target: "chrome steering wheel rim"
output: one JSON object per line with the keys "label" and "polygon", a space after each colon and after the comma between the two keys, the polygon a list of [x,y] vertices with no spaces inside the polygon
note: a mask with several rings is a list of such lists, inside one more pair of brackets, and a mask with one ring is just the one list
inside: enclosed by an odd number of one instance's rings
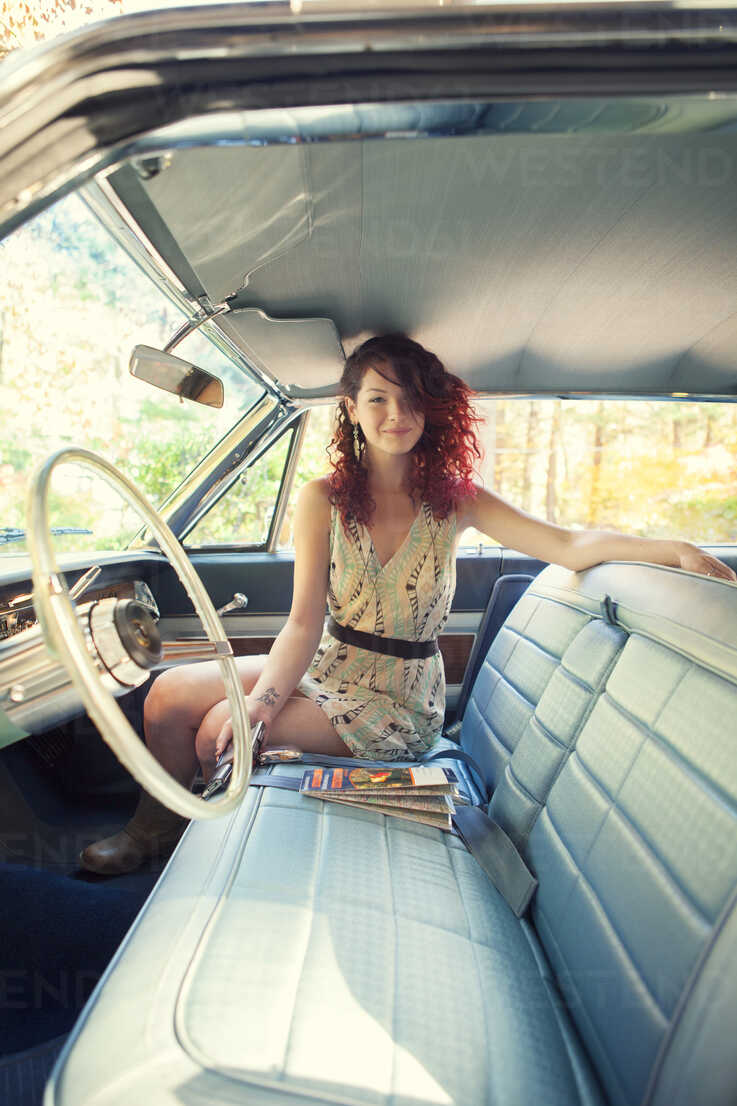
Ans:
{"label": "chrome steering wheel rim", "polygon": [[[139,490],[107,460],[90,451],[72,446],[55,452],[35,471],[29,490],[27,504],[29,554],[32,562],[34,607],[48,647],[67,671],[100,735],[144,789],[175,812],[192,819],[213,819],[233,811],[240,803],[250,783],[252,736],[245,707],[245,698],[233,656],[218,616],[201,581],[174,534]],[[90,653],[53,550],[48,509],[48,496],[51,477],[56,468],[65,464],[75,464],[92,470],[114,488],[131,507],[138,511],[176,573],[199,616],[209,641],[214,645],[231,712],[233,727],[234,765],[227,792],[214,802],[203,800],[182,786],[162,767],[130,725],[114,697],[104,685]]]}

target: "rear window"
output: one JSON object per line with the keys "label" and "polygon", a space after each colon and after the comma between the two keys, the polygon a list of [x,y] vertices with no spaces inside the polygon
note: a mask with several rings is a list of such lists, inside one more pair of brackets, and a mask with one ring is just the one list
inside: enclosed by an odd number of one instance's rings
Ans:
{"label": "rear window", "polygon": [[[688,539],[703,543],[724,543],[737,541],[737,405],[728,404],[637,400],[509,400],[484,401],[477,406],[486,419],[483,436],[486,457],[481,469],[485,484],[524,510],[562,526],[619,530],[640,536]],[[488,542],[487,538],[468,530],[466,540]]]}
{"label": "rear window", "polygon": [[[687,539],[712,544],[737,542],[737,404],[637,400],[479,399],[477,409],[484,419],[480,434],[485,456],[478,469],[483,484],[527,512],[565,527],[613,529],[640,536]],[[334,408],[318,408],[312,412],[280,541],[282,549],[293,546],[291,523],[297,492],[306,479],[328,471],[325,449],[331,430]],[[466,547],[495,545],[489,537],[469,528],[462,541]]]}

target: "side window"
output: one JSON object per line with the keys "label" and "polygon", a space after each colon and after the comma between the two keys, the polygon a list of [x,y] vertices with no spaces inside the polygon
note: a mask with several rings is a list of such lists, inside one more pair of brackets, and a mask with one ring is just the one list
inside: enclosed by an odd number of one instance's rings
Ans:
{"label": "side window", "polygon": [[[614,529],[650,537],[681,538],[713,543],[737,541],[737,500],[734,494],[734,474],[737,455],[737,405],[650,401],[531,399],[478,400],[477,409],[484,420],[478,431],[484,455],[477,468],[481,484],[537,517],[568,527]],[[188,545],[262,545],[267,539],[291,439],[288,432],[246,474],[245,485],[239,481],[192,531]],[[333,433],[335,406],[314,407],[309,413],[287,507],[276,545],[279,550],[292,550],[294,509],[302,484],[330,472],[327,448]],[[463,536],[464,548],[498,544],[485,534],[469,529]]]}
{"label": "side window", "polygon": [[294,549],[293,530],[294,511],[298,494],[303,485],[308,481],[327,474],[330,470],[327,447],[332,437],[336,409],[334,404],[312,408],[309,413],[288,505],[280,531],[277,547],[284,550]]}
{"label": "side window", "polygon": [[267,540],[287,458],[293,431],[289,430],[282,435],[229,489],[187,535],[186,542],[188,547],[227,545],[263,545]]}
{"label": "side window", "polygon": [[[737,498],[734,491],[737,460],[737,404],[635,400],[507,399],[478,401],[476,410],[485,419],[479,434],[485,455],[479,467],[482,483],[518,507],[542,519],[570,528],[605,529],[658,538],[684,538],[705,543],[733,543],[737,538]],[[463,538],[464,547],[494,544],[489,537],[469,528]]]}

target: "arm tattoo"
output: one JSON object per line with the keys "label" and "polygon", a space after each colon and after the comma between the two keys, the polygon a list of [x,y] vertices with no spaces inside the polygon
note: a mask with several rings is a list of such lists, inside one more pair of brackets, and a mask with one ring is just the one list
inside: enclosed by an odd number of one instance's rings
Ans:
{"label": "arm tattoo", "polygon": [[274,687],[270,687],[261,695],[257,697],[257,701],[261,701],[268,705],[274,705],[280,696]]}

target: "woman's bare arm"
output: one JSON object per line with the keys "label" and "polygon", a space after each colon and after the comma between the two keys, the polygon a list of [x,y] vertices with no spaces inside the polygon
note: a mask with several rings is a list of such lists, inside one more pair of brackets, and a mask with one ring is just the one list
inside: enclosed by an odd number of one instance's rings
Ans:
{"label": "woman's bare arm", "polygon": [[323,479],[307,482],[299,493],[294,520],[295,556],[293,595],[288,621],[275,640],[261,675],[249,697],[249,704],[254,705],[259,717],[268,724],[278,714],[286,699],[304,674],[319,644],[324,622],[329,571],[330,508]]}
{"label": "woman's bare arm", "polygon": [[[268,728],[307,669],[315,653],[321,637],[325,615],[329,569],[330,508],[324,479],[309,481],[300,491],[296,505],[294,525],[295,545],[295,561],[292,605],[287,622],[275,639],[259,679],[246,699],[250,724],[263,720]],[[232,736],[229,722],[224,725],[216,743],[216,755],[223,751]]]}
{"label": "woman's bare arm", "polygon": [[689,542],[641,538],[603,530],[571,530],[534,517],[515,507],[497,495],[479,487],[475,498],[466,501],[462,509],[462,526],[472,526],[508,547],[546,561],[579,571],[605,561],[641,561],[686,569],[707,574],[734,582],[737,578],[731,568]]}

